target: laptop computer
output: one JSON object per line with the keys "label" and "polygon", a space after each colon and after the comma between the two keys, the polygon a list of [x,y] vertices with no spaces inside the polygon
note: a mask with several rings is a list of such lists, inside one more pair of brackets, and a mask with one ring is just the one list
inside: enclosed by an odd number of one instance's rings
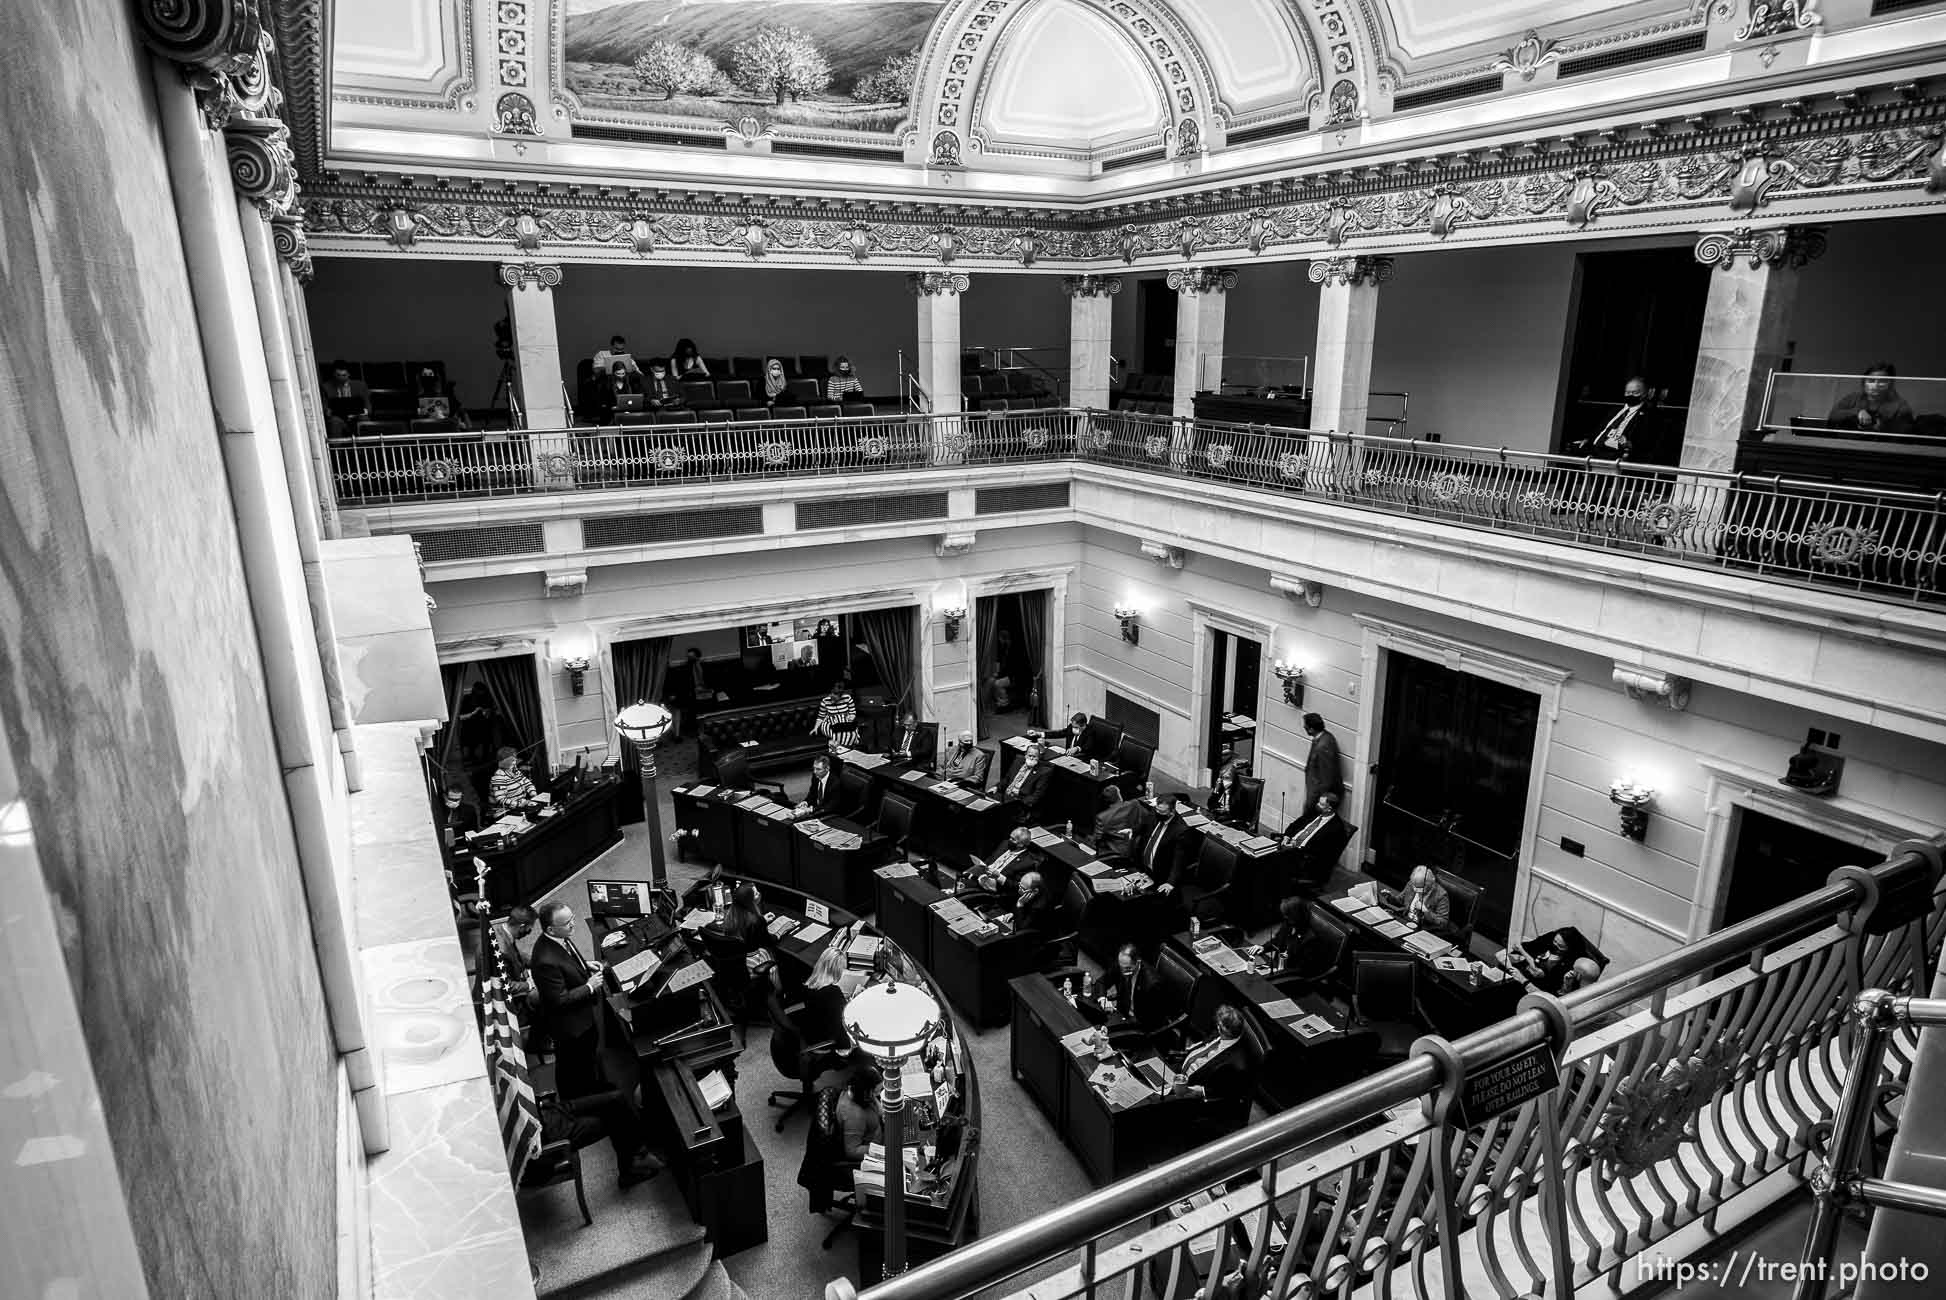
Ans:
{"label": "laptop computer", "polygon": [[367,399],[355,396],[338,397],[334,396],[326,399],[331,414],[343,418],[350,418],[358,415],[364,411],[368,404]]}
{"label": "laptop computer", "polygon": [[641,917],[651,910],[650,884],[642,881],[603,881],[591,880],[587,883],[591,917]]}
{"label": "laptop computer", "polygon": [[615,410],[619,413],[639,413],[645,409],[645,398],[643,394],[635,393],[625,393],[616,395]]}

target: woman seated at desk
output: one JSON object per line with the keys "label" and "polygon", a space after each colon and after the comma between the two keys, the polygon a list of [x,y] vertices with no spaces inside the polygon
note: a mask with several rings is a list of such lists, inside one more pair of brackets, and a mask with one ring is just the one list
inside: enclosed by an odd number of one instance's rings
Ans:
{"label": "woman seated at desk", "polygon": [[798,1018],[799,1030],[804,1042],[849,1044],[843,1021],[846,998],[843,980],[849,965],[846,948],[835,935],[817,959],[803,989],[803,1007]]}
{"label": "woman seated at desk", "polygon": [[1867,368],[1862,377],[1861,388],[1840,398],[1827,416],[1827,423],[1835,429],[1898,434],[1910,433],[1914,423],[1914,414],[1910,406],[1895,388],[1896,368],[1891,362],[1877,362]]}
{"label": "woman seated at desk", "polygon": [[883,1126],[875,1088],[877,1070],[868,1065],[854,1067],[837,1104],[836,1110],[845,1158],[849,1161],[862,1161],[870,1145],[880,1140]]}
{"label": "woman seated at desk", "polygon": [[522,810],[540,803],[539,793],[531,779],[520,769],[517,751],[510,746],[502,746],[497,752],[497,768],[491,780],[489,791],[489,799],[494,808],[502,812]]}
{"label": "woman seated at desk", "polygon": [[1218,773],[1212,791],[1207,802],[1206,811],[1212,819],[1227,826],[1238,826],[1241,820],[1240,814],[1241,794],[1233,768],[1226,768]]}

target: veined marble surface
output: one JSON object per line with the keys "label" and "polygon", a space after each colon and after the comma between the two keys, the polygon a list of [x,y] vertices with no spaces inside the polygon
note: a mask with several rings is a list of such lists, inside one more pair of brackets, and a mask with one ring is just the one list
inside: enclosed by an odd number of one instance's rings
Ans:
{"label": "veined marble surface", "polygon": [[442,939],[409,941],[360,951],[373,1039],[384,1058],[384,1089],[388,1096],[485,1076],[485,1064],[458,939],[451,935]]}
{"label": "veined marble surface", "polygon": [[356,728],[356,742],[364,775],[364,789],[352,798],[353,892],[358,947],[365,949],[453,935],[452,907],[445,880],[442,851],[425,788],[417,747],[418,723],[394,723]]}

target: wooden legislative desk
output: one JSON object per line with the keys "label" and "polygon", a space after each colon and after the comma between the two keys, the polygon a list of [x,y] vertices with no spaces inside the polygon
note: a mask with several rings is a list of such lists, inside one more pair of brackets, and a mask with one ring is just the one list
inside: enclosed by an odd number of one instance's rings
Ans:
{"label": "wooden legislative desk", "polygon": [[1002,930],[989,934],[956,934],[937,907],[951,896],[916,874],[887,878],[882,872],[898,867],[881,868],[876,882],[878,923],[881,930],[927,969],[947,998],[973,1025],[983,1028],[1005,1023],[1010,1007],[1007,981],[1033,967],[1035,952],[1018,935]]}
{"label": "wooden legislative desk", "polygon": [[835,755],[840,768],[865,772],[874,787],[868,806],[874,813],[884,794],[894,794],[913,801],[914,809],[909,847],[917,854],[964,869],[972,852],[989,857],[1018,820],[1019,805],[992,797],[932,774],[924,773],[897,760],[853,750],[841,750]]}
{"label": "wooden legislative desk", "polygon": [[[1183,820],[1195,838],[1194,852],[1200,854],[1203,841],[1213,836],[1231,845],[1237,854],[1230,901],[1226,907],[1226,921],[1248,928],[1256,928],[1276,921],[1280,900],[1295,893],[1295,873],[1303,858],[1299,850],[1273,842],[1268,835],[1254,836],[1216,822],[1200,811],[1189,815]],[[1154,800],[1144,800],[1153,816],[1155,810]],[[1254,847],[1245,847],[1252,838],[1260,842]]]}
{"label": "wooden legislative desk", "polygon": [[511,836],[476,836],[467,850],[484,861],[488,871],[485,896],[498,916],[516,904],[532,904],[622,839],[615,800],[620,780],[608,774],[555,805],[552,814],[532,819],[532,828]]}
{"label": "wooden legislative desk", "polygon": [[[1343,896],[1315,904],[1331,908],[1352,927],[1351,952],[1376,952],[1413,957],[1417,968],[1416,988],[1420,1009],[1437,1033],[1453,1039],[1513,1016],[1526,989],[1524,982],[1508,976],[1497,981],[1480,972],[1485,963],[1473,962],[1465,972],[1442,969],[1433,959],[1411,947],[1403,936],[1385,932],[1394,928],[1341,906]],[[1395,925],[1410,930],[1401,920]]]}
{"label": "wooden legislative desk", "polygon": [[[1042,825],[1059,826],[1069,822],[1083,833],[1092,829],[1103,804],[1103,792],[1111,785],[1119,786],[1124,797],[1136,797],[1144,777],[1103,762],[1093,765],[1078,759],[1070,759],[1059,747],[1043,742],[1047,751],[1043,760],[1049,771],[1049,785],[1034,819]],[[998,749],[1000,773],[995,790],[1004,792],[1022,762],[1030,740],[1024,736],[1014,736],[1003,742]]]}
{"label": "wooden legislative desk", "polygon": [[[836,816],[797,818],[788,807],[747,791],[732,791],[706,783],[690,783],[671,791],[677,825],[683,834],[678,852],[686,861],[692,851],[736,874],[749,876],[763,883],[787,887],[853,910],[862,910],[873,900],[871,867],[885,858],[891,845],[864,825]],[[817,828],[855,836],[857,843],[846,846],[831,843]]]}

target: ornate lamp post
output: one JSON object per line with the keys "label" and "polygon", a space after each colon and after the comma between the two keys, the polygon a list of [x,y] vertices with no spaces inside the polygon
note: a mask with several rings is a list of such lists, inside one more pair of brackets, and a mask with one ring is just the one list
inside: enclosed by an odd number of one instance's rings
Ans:
{"label": "ornate lamp post", "polygon": [[900,1086],[903,1062],[920,1053],[928,1041],[942,1028],[944,1021],[939,1004],[924,988],[887,979],[862,988],[846,1005],[843,1022],[854,1043],[878,1063],[884,1080],[881,1095],[886,1151],[884,1276],[889,1278],[905,1272],[903,1093]]}
{"label": "ornate lamp post", "polygon": [[636,747],[649,836],[652,882],[657,889],[666,889],[667,881],[660,813],[656,795],[656,746],[673,722],[673,715],[659,704],[639,701],[620,712],[614,723],[617,733]]}

